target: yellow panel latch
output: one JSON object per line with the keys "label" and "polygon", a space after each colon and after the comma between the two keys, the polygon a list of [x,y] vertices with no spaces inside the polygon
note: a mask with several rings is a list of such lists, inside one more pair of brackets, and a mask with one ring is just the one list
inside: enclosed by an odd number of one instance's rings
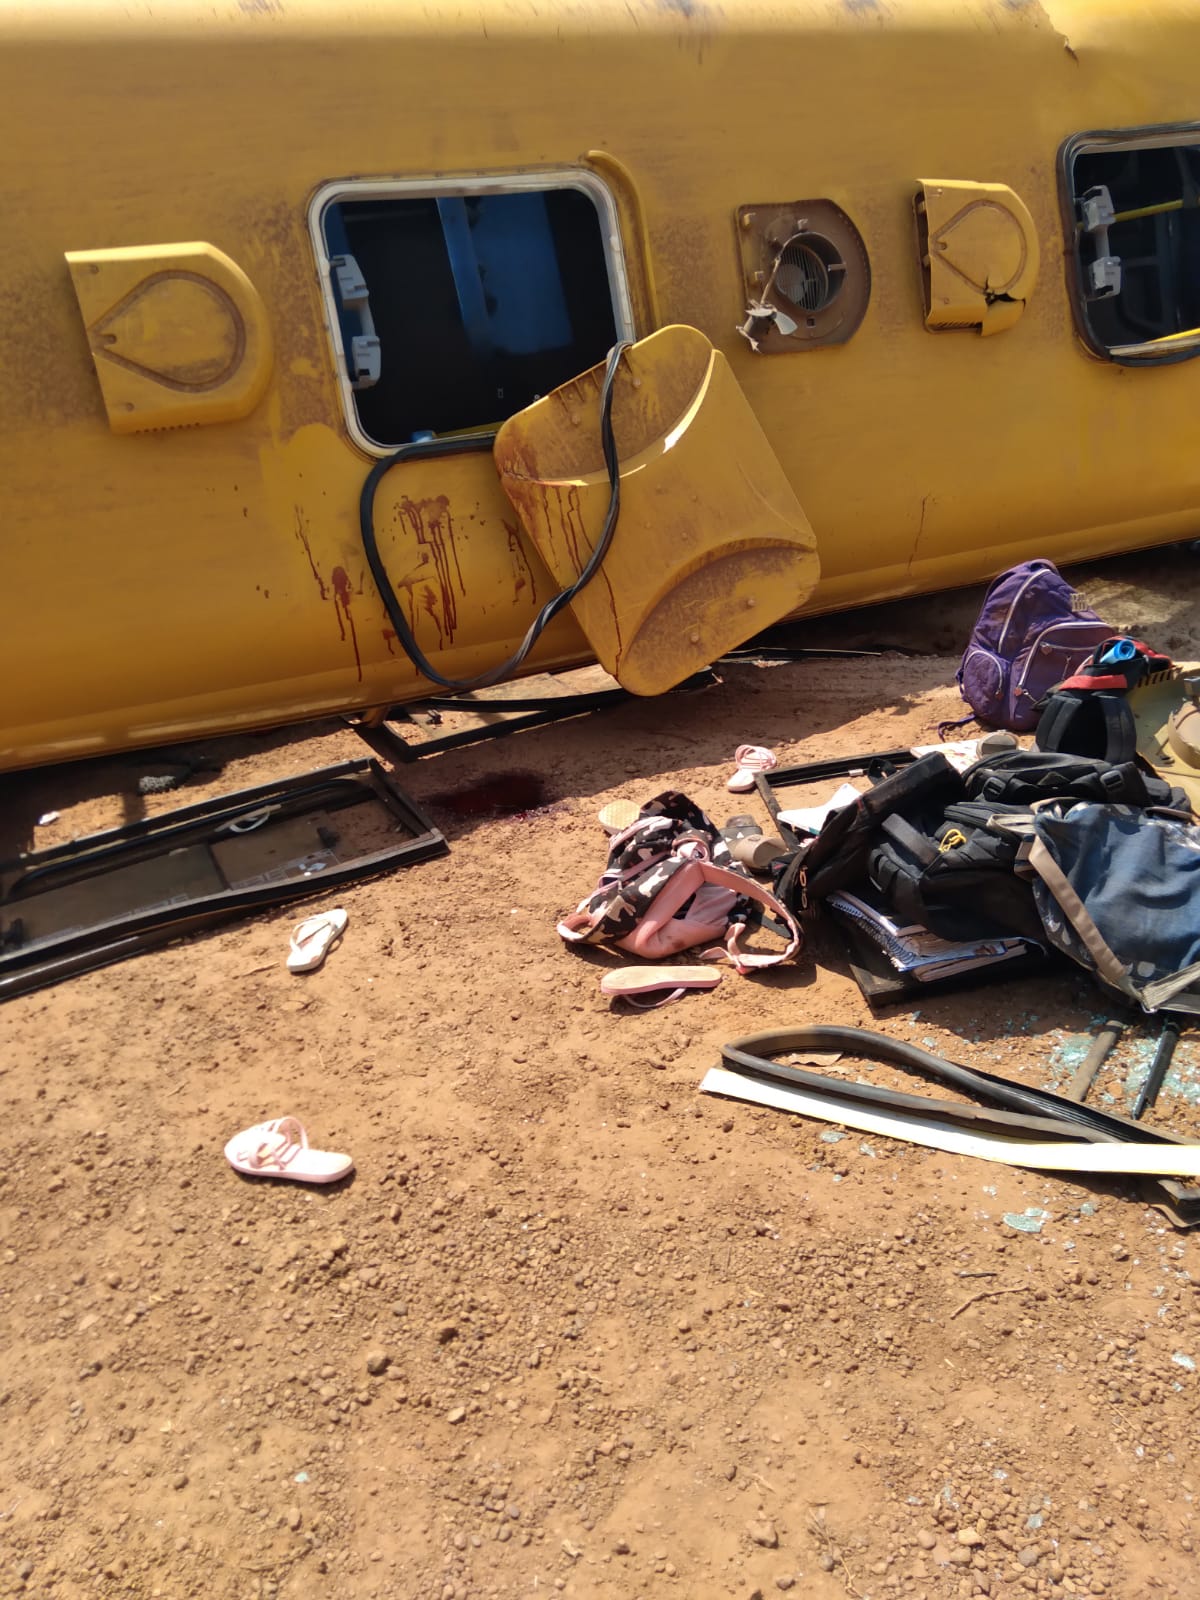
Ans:
{"label": "yellow panel latch", "polygon": [[273,366],[271,335],[264,304],[247,275],[223,252],[204,241],[66,253],[66,258],[86,329],[111,429],[123,433],[234,420],[249,415],[263,395]]}
{"label": "yellow panel latch", "polygon": [[[629,348],[621,359],[613,389],[612,422],[621,478],[620,512],[610,548],[596,576],[571,606],[600,663],[632,694],[659,694],[800,606],[818,581],[819,565],[813,532],[777,457],[722,354],[695,328],[669,325]],[[604,526],[611,491],[601,447],[600,400],[604,367],[599,365],[508,419],[496,435],[494,455],[501,483],[543,561],[563,589],[579,576]]]}
{"label": "yellow panel latch", "polygon": [[1037,277],[1040,255],[1034,221],[1021,199],[1004,184],[921,179],[914,202],[927,329],[935,330],[977,328],[984,336],[1007,330],[1019,320]]}

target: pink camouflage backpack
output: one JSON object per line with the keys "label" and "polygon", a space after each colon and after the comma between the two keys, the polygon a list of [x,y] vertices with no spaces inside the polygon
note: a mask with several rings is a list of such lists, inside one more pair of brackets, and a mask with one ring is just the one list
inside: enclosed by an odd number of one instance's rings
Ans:
{"label": "pink camouflage backpack", "polygon": [[[608,863],[595,891],[557,925],[559,934],[569,943],[611,944],[634,955],[656,960],[717,940],[720,948],[705,955],[725,956],[740,973],[780,963],[800,950],[803,938],[794,917],[775,896],[738,869],[720,832],[702,810],[682,793],[667,791],[644,805],[637,820],[611,840]],[[766,912],[787,945],[782,951],[763,953],[744,951],[741,943],[750,928],[763,925]]]}

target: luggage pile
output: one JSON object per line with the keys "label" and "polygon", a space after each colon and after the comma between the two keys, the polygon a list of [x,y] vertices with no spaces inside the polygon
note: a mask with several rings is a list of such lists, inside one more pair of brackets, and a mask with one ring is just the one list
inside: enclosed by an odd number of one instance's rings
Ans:
{"label": "luggage pile", "polygon": [[[1066,588],[1049,563],[1032,563],[994,584],[980,622],[988,620],[997,590],[1009,595],[1007,625],[985,630],[995,644],[1008,640],[1016,655],[1005,663],[992,651],[993,681],[1010,685],[987,702],[991,719],[1019,730],[1029,724],[1028,687],[1048,633],[1056,669],[1063,669],[1066,636],[1088,652],[1081,662],[1076,654],[1053,686],[1043,684],[1034,709],[1035,745],[988,753],[961,772],[940,752],[926,753],[828,816],[818,834],[779,865],[775,888],[782,902],[801,915],[835,895],[835,906],[878,911],[906,928],[924,929],[941,939],[977,947],[981,941],[1023,941],[1029,951],[1056,952],[1083,967],[1101,986],[1150,1012],[1165,1008],[1200,1014],[1200,830],[1185,791],[1169,784],[1137,756],[1135,722],[1126,698],[1131,688],[1173,668],[1171,661],[1136,639],[1096,635],[1098,619],[1047,621],[1044,608],[1030,623],[1030,590]],[[978,626],[959,674],[964,691],[983,682]]]}

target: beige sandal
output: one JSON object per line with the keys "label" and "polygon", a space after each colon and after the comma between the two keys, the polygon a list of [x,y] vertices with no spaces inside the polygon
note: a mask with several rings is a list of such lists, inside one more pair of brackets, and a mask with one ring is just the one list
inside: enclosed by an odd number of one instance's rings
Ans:
{"label": "beige sandal", "polygon": [[635,967],[629,966],[604,974],[600,982],[601,993],[612,999],[623,999],[636,1010],[654,1009],[681,999],[687,991],[713,989],[722,981],[722,973],[716,968],[708,966],[645,966]]}

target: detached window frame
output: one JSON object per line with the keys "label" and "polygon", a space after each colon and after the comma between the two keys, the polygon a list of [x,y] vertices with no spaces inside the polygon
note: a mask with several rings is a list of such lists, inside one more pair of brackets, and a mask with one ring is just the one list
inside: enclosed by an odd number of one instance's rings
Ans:
{"label": "detached window frame", "polygon": [[[409,440],[383,442],[370,436],[362,422],[356,401],[355,354],[348,350],[344,332],[345,282],[341,307],[334,289],[333,257],[327,237],[326,220],[331,207],[371,201],[468,199],[479,196],[577,191],[589,199],[596,211],[616,340],[632,340],[637,337],[616,199],[604,181],[594,173],[581,168],[554,168],[514,173],[494,173],[405,180],[331,180],[320,187],[309,202],[308,221],[317,266],[322,306],[347,428],[352,441],[369,457],[388,457]],[[495,426],[523,407],[516,405],[508,413],[438,432],[441,438],[469,435],[490,436]],[[369,314],[359,322],[368,340],[374,332]],[[371,360],[369,345],[357,357],[360,365]],[[559,382],[567,382],[576,373],[564,373]]]}
{"label": "detached window frame", "polygon": [[[1111,285],[1124,282],[1120,251],[1122,222],[1133,220],[1115,203],[1109,206],[1106,195],[1076,176],[1077,161],[1088,156],[1195,148],[1197,155],[1196,202],[1189,206],[1181,184],[1182,206],[1171,206],[1177,214],[1196,209],[1195,227],[1200,233],[1200,122],[1192,122],[1119,129],[1099,129],[1073,135],[1061,145],[1058,158],[1059,196],[1067,243],[1066,259],[1068,287],[1077,331],[1088,350],[1099,359],[1119,366],[1140,367],[1176,364],[1200,356],[1200,280],[1193,325],[1155,337],[1125,342],[1108,342],[1094,323],[1089,308],[1100,299],[1115,298]],[[1167,202],[1135,209],[1148,216],[1167,209]],[[1148,258],[1143,255],[1134,259],[1142,266]],[[1177,247],[1182,255],[1185,242],[1181,239]]]}

